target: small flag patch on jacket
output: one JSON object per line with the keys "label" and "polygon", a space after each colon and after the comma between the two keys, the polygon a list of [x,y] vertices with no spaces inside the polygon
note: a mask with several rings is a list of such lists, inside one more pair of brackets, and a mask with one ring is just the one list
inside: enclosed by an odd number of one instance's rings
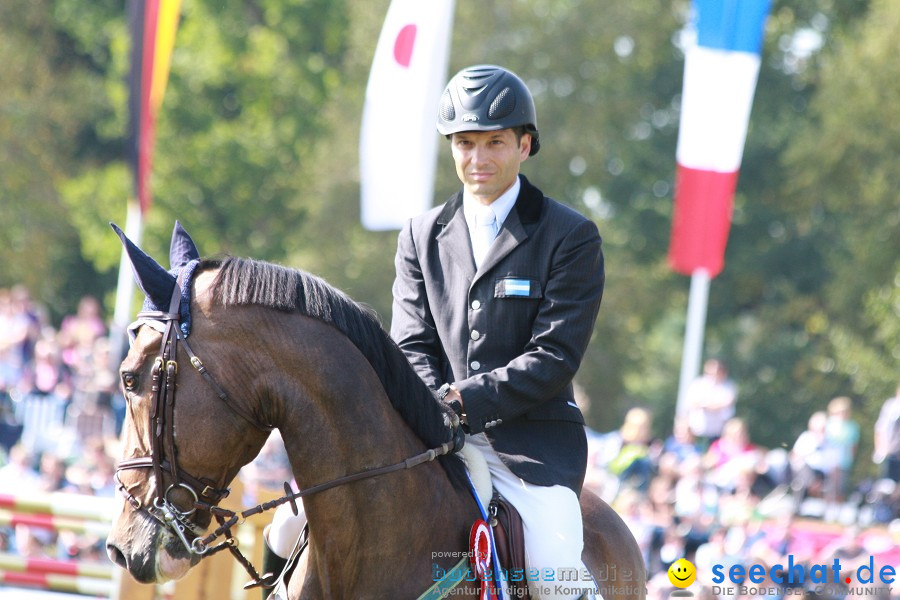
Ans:
{"label": "small flag patch on jacket", "polygon": [[526,279],[503,279],[498,282],[498,288],[499,296],[516,296],[529,297],[531,294],[531,281]]}

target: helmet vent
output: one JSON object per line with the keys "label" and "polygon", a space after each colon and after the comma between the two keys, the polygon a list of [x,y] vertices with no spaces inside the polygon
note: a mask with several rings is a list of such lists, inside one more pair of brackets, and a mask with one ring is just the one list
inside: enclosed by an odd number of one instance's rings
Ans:
{"label": "helmet vent", "polygon": [[455,111],[451,95],[449,91],[445,91],[441,98],[439,110],[440,118],[444,121],[453,121],[455,118]]}
{"label": "helmet vent", "polygon": [[492,120],[498,120],[506,117],[513,112],[516,102],[515,96],[510,87],[505,87],[492,101],[488,111],[488,117]]}

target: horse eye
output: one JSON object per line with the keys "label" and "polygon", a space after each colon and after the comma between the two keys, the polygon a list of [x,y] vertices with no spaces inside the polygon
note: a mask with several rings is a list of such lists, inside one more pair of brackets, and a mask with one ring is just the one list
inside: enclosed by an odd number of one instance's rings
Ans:
{"label": "horse eye", "polygon": [[134,373],[128,372],[123,372],[121,376],[123,385],[126,391],[133,391],[136,387],[137,383],[137,379]]}

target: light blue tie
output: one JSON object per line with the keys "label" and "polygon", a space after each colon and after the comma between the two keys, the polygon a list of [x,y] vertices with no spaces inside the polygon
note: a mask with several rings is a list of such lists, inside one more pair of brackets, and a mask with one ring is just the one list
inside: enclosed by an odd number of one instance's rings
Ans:
{"label": "light blue tie", "polygon": [[478,204],[475,210],[475,225],[472,242],[474,260],[477,268],[479,269],[491,245],[497,234],[497,224],[494,212],[489,206]]}

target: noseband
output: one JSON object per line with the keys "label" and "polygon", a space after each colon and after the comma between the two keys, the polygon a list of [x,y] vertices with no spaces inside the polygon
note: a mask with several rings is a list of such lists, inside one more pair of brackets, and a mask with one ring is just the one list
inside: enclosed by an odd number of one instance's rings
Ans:
{"label": "noseband", "polygon": [[[348,475],[296,492],[285,482],[285,496],[237,513],[215,506],[231,492],[227,487],[217,487],[214,481],[193,476],[178,466],[174,426],[176,379],[178,374],[177,349],[180,342],[191,363],[226,406],[260,431],[269,433],[276,427],[261,424],[245,409],[231,400],[190,347],[180,328],[181,281],[175,283],[168,311],[141,311],[137,319],[164,324],[159,355],[155,358],[151,373],[151,390],[153,394],[150,416],[151,455],[121,461],[116,470],[115,479],[119,490],[135,510],[143,510],[177,536],[189,553],[201,556],[208,556],[225,549],[229,550],[254,579],[246,587],[272,584],[272,574],[261,576],[237,548],[237,541],[231,529],[247,518],[289,502],[294,514],[298,514],[296,499],[352,482],[414,467],[460,449],[462,441],[456,434],[459,423],[458,417],[453,413],[451,441],[397,463]],[[144,505],[120,479],[119,472],[130,469],[152,469],[155,479],[155,496],[150,505]],[[208,512],[218,520],[219,528],[203,538],[204,529],[190,519],[198,509]],[[193,501],[189,509],[181,510],[170,498],[171,493],[180,489],[187,492]],[[165,486],[164,471],[171,475],[173,483]],[[222,536],[226,539],[215,547],[210,545]],[[188,540],[188,533],[194,537]]]}

